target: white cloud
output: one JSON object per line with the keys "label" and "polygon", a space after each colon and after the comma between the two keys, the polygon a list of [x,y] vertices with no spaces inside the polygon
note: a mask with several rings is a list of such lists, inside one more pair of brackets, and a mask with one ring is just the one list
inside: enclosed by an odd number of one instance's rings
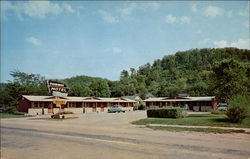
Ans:
{"label": "white cloud", "polygon": [[176,16],[174,16],[170,14],[169,14],[165,16],[165,22],[169,24],[172,24],[176,22]]}
{"label": "white cloud", "polygon": [[[65,3],[64,2],[61,6],[57,3],[49,1],[30,1],[18,2],[12,3],[7,1],[4,3],[1,2],[1,9],[3,13],[4,13],[8,10],[14,12],[19,19],[23,19],[24,14],[25,15],[30,17],[42,19],[49,15],[57,15],[65,11],[72,13],[75,13],[75,10],[69,4]],[[4,8],[3,11],[2,8],[3,8]]]}
{"label": "white cloud", "polygon": [[205,16],[213,18],[219,15],[223,14],[223,9],[220,8],[215,6],[207,6],[204,11],[204,14]]}
{"label": "white cloud", "polygon": [[122,16],[126,16],[131,15],[134,10],[138,7],[136,3],[130,3],[124,7],[120,8],[117,9],[117,10]]}
{"label": "white cloud", "polygon": [[180,17],[180,23],[182,24],[186,24],[190,23],[190,18],[187,16],[184,16]]}
{"label": "white cloud", "polygon": [[51,1],[29,1],[23,4],[23,10],[24,14],[25,14],[31,17],[38,18],[45,18],[48,14],[56,15],[62,12],[62,9],[58,4],[50,2]]}
{"label": "white cloud", "polygon": [[71,13],[75,13],[76,12],[75,9],[71,8],[73,7],[67,3],[64,2],[63,5],[64,9],[69,12]]}
{"label": "white cloud", "polygon": [[197,6],[196,4],[195,4],[191,6],[191,11],[193,12],[197,12],[198,11]]}
{"label": "white cloud", "polygon": [[147,10],[151,9],[152,10],[158,10],[160,8],[160,4],[159,3],[155,1],[156,2],[145,2],[140,4],[139,2],[138,5],[138,9]]}
{"label": "white cloud", "polygon": [[115,48],[112,48],[112,51],[115,53],[121,53],[123,51],[119,48],[117,47],[113,47]]}
{"label": "white cloud", "polygon": [[250,39],[239,39],[238,41],[231,43],[231,46],[234,47],[245,49],[250,49]]}
{"label": "white cloud", "polygon": [[235,47],[243,49],[250,49],[250,39],[239,39],[238,41],[230,43],[224,40],[216,41],[215,40],[213,44],[216,45],[214,46],[219,48],[228,47]]}
{"label": "white cloud", "polygon": [[34,45],[38,46],[42,44],[41,40],[38,39],[34,37],[29,37],[25,40],[28,42]]}
{"label": "white cloud", "polygon": [[173,15],[169,14],[165,16],[165,22],[168,24],[180,23],[181,24],[186,24],[190,23],[190,17],[186,16],[177,17]]}
{"label": "white cloud", "polygon": [[160,4],[157,2],[146,2],[142,3],[138,2],[137,3],[135,2],[132,2],[128,3],[122,7],[117,8],[117,12],[120,13],[121,16],[128,16],[132,14],[134,12],[138,10],[148,11],[149,10],[156,10],[160,8]]}
{"label": "white cloud", "polygon": [[104,21],[111,23],[119,22],[119,20],[110,13],[106,11],[102,10],[99,10],[98,12],[101,16]]}

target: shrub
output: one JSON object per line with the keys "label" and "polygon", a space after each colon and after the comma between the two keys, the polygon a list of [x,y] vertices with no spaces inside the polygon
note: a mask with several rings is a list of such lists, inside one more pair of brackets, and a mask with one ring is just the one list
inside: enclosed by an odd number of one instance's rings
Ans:
{"label": "shrub", "polygon": [[187,116],[187,110],[183,108],[177,107],[165,107],[163,108],[148,109],[147,111],[147,115],[148,117],[163,118],[182,118]]}
{"label": "shrub", "polygon": [[139,104],[138,106],[138,110],[145,110],[145,106],[143,104]]}
{"label": "shrub", "polygon": [[15,107],[7,107],[5,111],[3,112],[12,114],[17,111]]}
{"label": "shrub", "polygon": [[230,122],[234,123],[238,123],[240,122],[248,116],[249,112],[249,97],[241,95],[236,95],[227,101],[229,105],[228,110],[227,108],[226,114]]}

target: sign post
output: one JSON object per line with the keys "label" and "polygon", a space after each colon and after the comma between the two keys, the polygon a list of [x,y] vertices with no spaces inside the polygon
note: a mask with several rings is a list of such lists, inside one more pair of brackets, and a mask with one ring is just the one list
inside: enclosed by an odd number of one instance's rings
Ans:
{"label": "sign post", "polygon": [[50,94],[56,97],[67,97],[69,88],[64,84],[59,82],[48,80],[47,82],[47,86]]}
{"label": "sign post", "polygon": [[59,108],[60,113],[61,111],[61,105],[64,104],[64,105],[68,102],[65,100],[59,99],[55,99],[54,101],[53,99],[53,104],[55,104],[57,108],[58,106]]}
{"label": "sign post", "polygon": [[54,101],[53,99],[53,104],[55,104],[57,108],[58,106],[59,108],[59,112],[61,112],[61,105],[64,104],[64,106],[67,102],[66,100],[62,99],[59,98],[62,97],[67,97],[69,88],[64,84],[56,81],[48,80],[47,82],[47,86],[50,94],[55,97],[56,97]]}

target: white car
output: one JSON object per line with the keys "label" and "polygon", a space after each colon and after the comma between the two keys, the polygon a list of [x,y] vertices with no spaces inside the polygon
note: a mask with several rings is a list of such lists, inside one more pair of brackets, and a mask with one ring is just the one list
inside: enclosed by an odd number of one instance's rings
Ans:
{"label": "white car", "polygon": [[108,109],[108,113],[112,113],[119,112],[117,113],[124,112],[125,112],[125,110],[122,106],[118,105],[116,105]]}
{"label": "white car", "polygon": [[228,107],[227,103],[219,103],[219,105],[217,109],[219,111],[226,111]]}

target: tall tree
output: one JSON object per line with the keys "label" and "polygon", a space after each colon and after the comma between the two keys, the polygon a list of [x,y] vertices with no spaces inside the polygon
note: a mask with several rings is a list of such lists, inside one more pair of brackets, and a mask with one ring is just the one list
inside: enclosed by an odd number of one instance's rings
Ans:
{"label": "tall tree", "polygon": [[212,69],[213,73],[211,78],[213,82],[212,82],[214,90],[213,92],[219,101],[225,101],[229,99],[233,96],[237,94],[245,94],[247,91],[247,83],[250,81],[247,77],[246,71],[247,71],[245,66],[239,62],[233,59],[229,59],[231,60],[225,60],[221,62],[217,63],[216,63]]}
{"label": "tall tree", "polygon": [[103,80],[102,80],[96,79],[98,80],[95,80],[90,84],[90,88],[92,92],[91,95],[97,97],[110,97],[110,93],[111,95],[110,91],[107,81]]}
{"label": "tall tree", "polygon": [[78,84],[74,84],[76,85],[71,86],[69,92],[69,96],[74,96],[83,97],[90,96],[92,92],[89,88],[83,85]]}
{"label": "tall tree", "polygon": [[127,70],[123,70],[120,75],[120,80],[124,80],[129,78],[129,72]]}

